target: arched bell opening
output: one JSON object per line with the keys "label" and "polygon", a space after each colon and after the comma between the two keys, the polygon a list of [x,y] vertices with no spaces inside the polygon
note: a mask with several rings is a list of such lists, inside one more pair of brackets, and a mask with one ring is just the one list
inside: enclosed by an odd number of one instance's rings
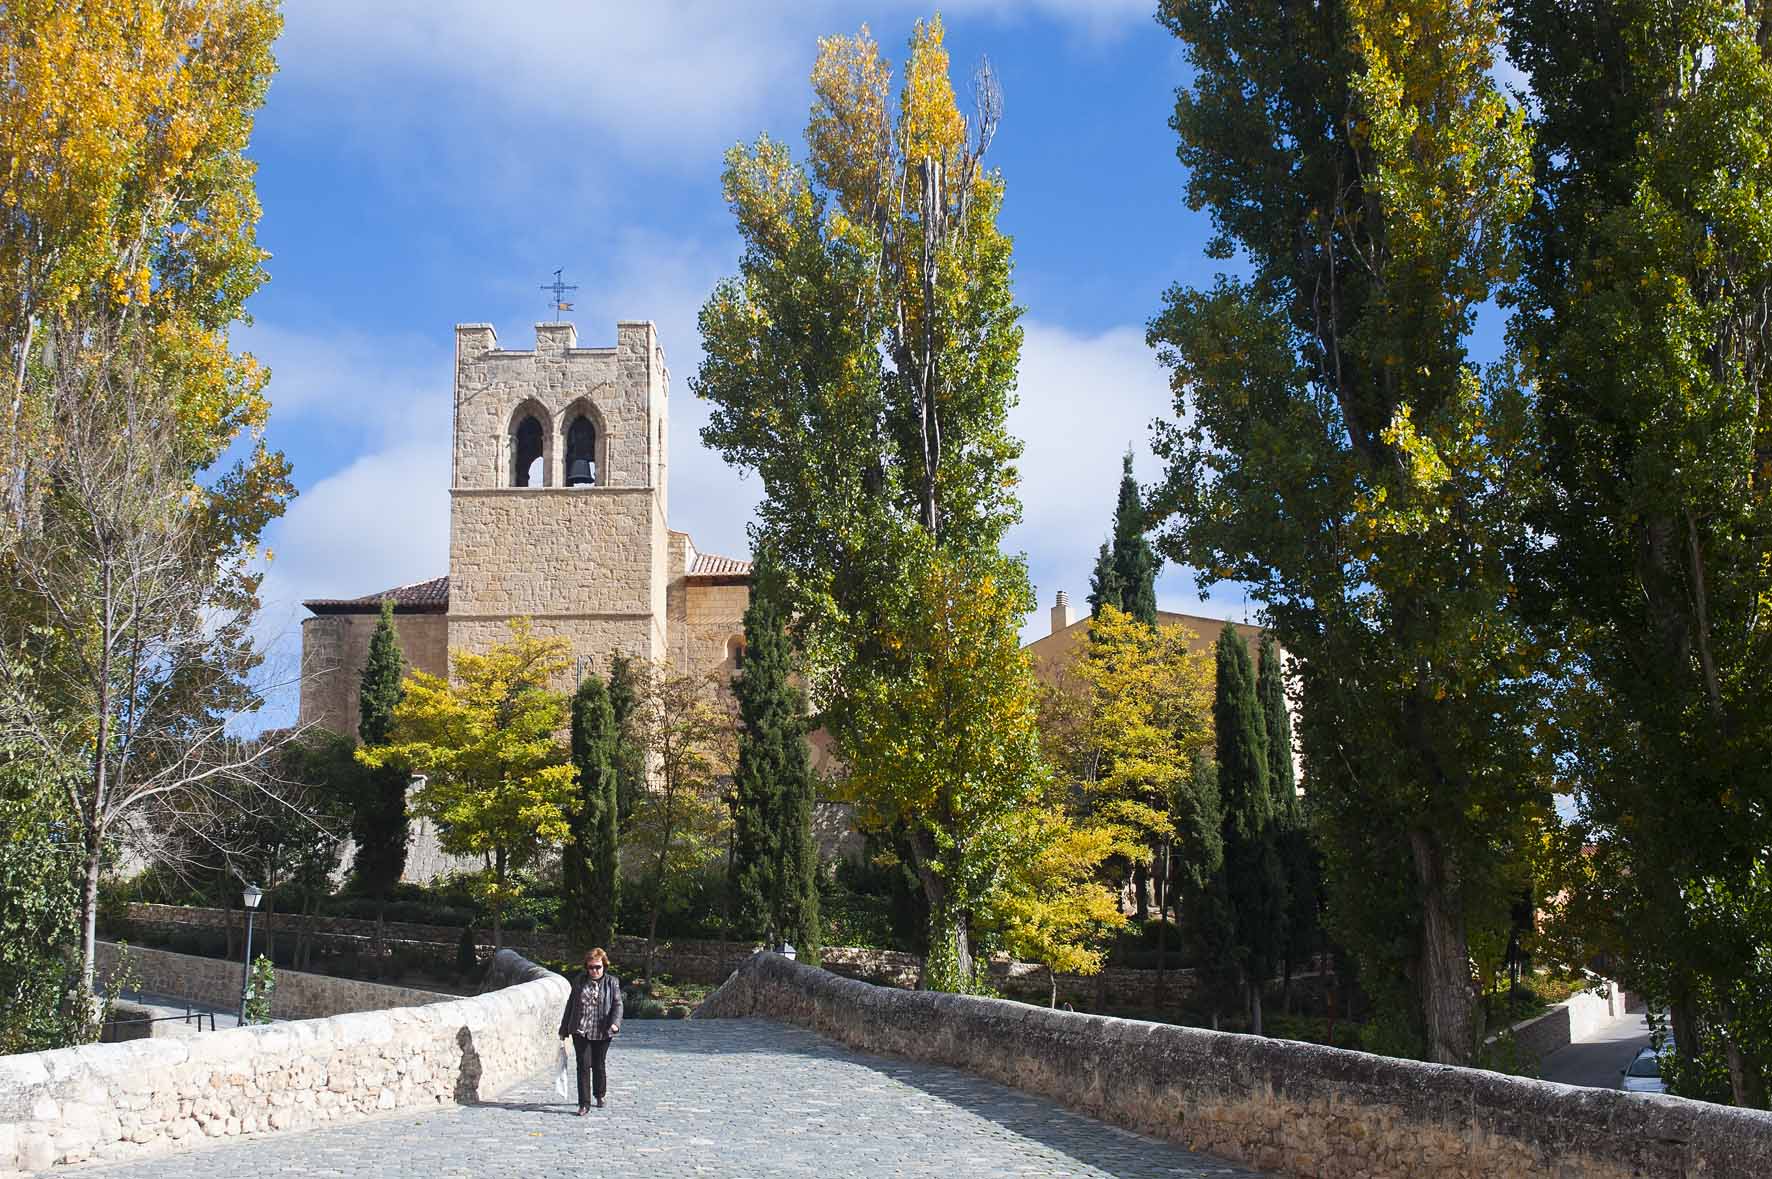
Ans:
{"label": "arched bell opening", "polygon": [[540,421],[533,415],[524,415],[512,433],[512,461],[511,486],[520,488],[544,485],[544,430]]}
{"label": "arched bell opening", "polygon": [[594,486],[598,483],[597,456],[597,428],[587,415],[580,413],[571,419],[566,436],[566,452],[565,485],[569,487]]}

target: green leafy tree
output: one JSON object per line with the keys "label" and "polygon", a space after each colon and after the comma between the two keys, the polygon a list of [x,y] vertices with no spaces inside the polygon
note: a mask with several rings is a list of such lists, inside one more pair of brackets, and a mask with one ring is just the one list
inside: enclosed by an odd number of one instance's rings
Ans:
{"label": "green leafy tree", "polygon": [[510,622],[510,639],[482,653],[452,650],[450,679],[415,670],[408,676],[388,743],[359,748],[358,759],[371,768],[405,764],[428,778],[412,799],[417,812],[437,823],[441,848],[449,854],[482,857],[486,867],[477,889],[492,911],[494,947],[501,947],[503,908],[523,891],[515,871],[533,863],[544,848],[559,846],[570,836],[570,818],[578,803],[577,773],[556,736],[568,724],[568,698],[547,686],[567,669],[565,640],[535,637],[526,618]]}
{"label": "green leafy tree", "polygon": [[1772,180],[1772,50],[1764,2],[1563,4],[1526,0],[1509,5],[1508,52],[1532,80],[1538,199],[1521,229],[1513,338],[1522,376],[1534,388],[1545,478],[1533,517],[1546,542],[1536,548],[1529,604],[1536,619],[1566,639],[1560,746],[1594,871],[1579,876],[1586,954],[1610,953],[1627,984],[1670,1004],[1682,1079],[1698,1077],[1700,1058],[1722,1062],[1733,1101],[1765,1107],[1772,1084],[1772,1030],[1764,1005],[1740,1001],[1756,960],[1745,949],[1772,941],[1752,880],[1772,851],[1772,719],[1764,686],[1772,672],[1766,603],[1772,591],[1772,497],[1767,481],[1769,331],[1763,310],[1772,296],[1772,208],[1763,196]]}
{"label": "green leafy tree", "polygon": [[1031,809],[1019,816],[1029,827],[1023,841],[1027,850],[1011,870],[1015,880],[1000,892],[995,920],[1001,929],[1004,947],[1018,960],[1036,962],[1048,968],[1049,1006],[1056,1007],[1058,992],[1056,974],[1062,972],[1087,976],[1099,973],[1105,960],[1102,943],[1126,923],[1113,890],[1099,882],[1099,868],[1104,860],[1131,849],[1115,847],[1117,833],[1112,827],[1079,825],[1057,804],[1045,810]]}
{"label": "green leafy tree", "polygon": [[[362,771],[363,782],[356,795],[351,831],[356,846],[353,867],[359,889],[377,900],[378,940],[388,896],[404,874],[409,838],[407,804],[408,768],[396,763]],[[395,628],[392,600],[384,599],[376,627],[371,636],[359,688],[359,738],[364,746],[382,746],[391,739],[395,724],[395,713],[403,697],[403,659]]]}
{"label": "green leafy tree", "polygon": [[29,747],[0,749],[0,825],[8,834],[0,844],[0,1055],[71,1046],[91,1038],[85,1020],[90,1006],[71,1001],[80,999],[78,960],[80,929],[78,850],[61,786],[42,770]]}
{"label": "green leafy tree", "polygon": [[635,731],[648,762],[654,769],[653,780],[639,798],[624,840],[643,866],[645,893],[650,897],[646,948],[641,974],[649,979],[655,952],[659,916],[669,903],[687,894],[699,876],[724,850],[729,818],[720,780],[733,770],[733,725],[718,703],[716,687],[706,679],[657,667],[636,675]]}
{"label": "green leafy tree", "polygon": [[1214,707],[1217,748],[1218,784],[1222,802],[1224,897],[1229,909],[1233,939],[1232,951],[1243,988],[1252,1033],[1263,1034],[1262,989],[1280,962],[1285,948],[1286,886],[1270,780],[1266,728],[1247,645],[1232,623],[1226,622],[1218,640]]}
{"label": "green leafy tree", "polygon": [[594,673],[586,677],[574,695],[571,707],[571,760],[577,772],[578,797],[561,863],[564,919],[570,935],[587,947],[612,945],[619,894],[618,778],[617,767],[621,743],[606,683]]}
{"label": "green leafy tree", "polygon": [[1171,292],[1149,335],[1173,370],[1176,420],[1159,425],[1154,446],[1168,469],[1153,513],[1168,520],[1158,548],[1211,580],[1243,581],[1297,664],[1304,709],[1299,734],[1329,875],[1331,913],[1378,1005],[1403,1023],[1399,1048],[1449,1062],[1469,1060],[1475,1041],[1467,927],[1505,922],[1535,815],[1545,814],[1538,648],[1519,617],[1512,561],[1530,537],[1521,519],[1531,479],[1521,398],[1507,382],[1483,382],[1465,355],[1474,313],[1507,275],[1505,242],[1530,200],[1529,140],[1522,117],[1490,80],[1500,7],[1492,0],[1451,6],[1419,0],[1288,1],[1257,10],[1199,0],[1165,0],[1159,16],[1181,41],[1194,73],[1173,114],[1192,207],[1211,211],[1214,257],[1247,259],[1247,277]]}
{"label": "green leafy tree", "polygon": [[[1006,429],[1021,335],[1010,285],[1011,242],[996,224],[1005,185],[983,162],[998,123],[1001,96],[988,69],[979,72],[975,118],[969,122],[956,104],[939,18],[915,26],[897,95],[889,66],[868,34],[824,39],[814,70],[808,165],[796,164],[786,146],[766,137],[728,152],[722,186],[745,244],[739,275],[716,288],[699,317],[707,354],[692,387],[714,405],[703,439],[732,463],[757,472],[764,488],[755,536],[782,564],[820,715],[849,768],[864,818],[903,824],[930,910],[932,955],[945,966],[928,974],[953,986],[972,985],[971,925],[987,890],[1001,880],[1009,814],[1038,791],[1029,673],[1014,644],[1021,612],[1031,607],[1024,568],[998,554],[1003,532],[1018,516],[1013,465],[1021,448]],[[951,658],[939,649],[962,618],[979,650]],[[938,699],[954,706],[946,715],[927,711]]]}
{"label": "green leafy tree", "polygon": [[811,827],[816,782],[806,735],[807,711],[803,693],[793,681],[794,657],[775,566],[766,553],[760,553],[754,568],[751,595],[745,616],[744,661],[734,684],[740,719],[734,787],[736,795],[732,874],[741,934],[762,938],[771,946],[785,940],[816,962],[819,940],[816,848]]}

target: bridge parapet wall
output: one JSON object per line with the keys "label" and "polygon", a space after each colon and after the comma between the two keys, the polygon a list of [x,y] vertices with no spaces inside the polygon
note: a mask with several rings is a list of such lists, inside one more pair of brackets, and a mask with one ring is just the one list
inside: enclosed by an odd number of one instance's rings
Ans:
{"label": "bridge parapet wall", "polygon": [[1555,1175],[1560,1179],[1618,1179],[1640,1175],[1772,1176],[1772,1115],[1671,1097],[1572,1087],[1477,1070],[1395,1059],[1295,1042],[1037,1008],[1012,1002],[875,987],[761,953],[741,966],[696,1012],[696,1018],[761,1016],[805,1026],[855,1048],[962,1068],[1014,1087],[1047,1096],[1084,1113],[1215,1156],[1286,1174],[1334,1179],[1513,1174]]}
{"label": "bridge parapet wall", "polygon": [[567,993],[567,981],[506,950],[489,967],[486,994],[417,1006],[223,1030],[188,1039],[151,1039],[0,1057],[0,1176],[62,1164],[125,1160],[229,1137],[344,1123],[398,1110],[431,1108],[493,1095],[547,1067],[558,1048],[554,1033]]}

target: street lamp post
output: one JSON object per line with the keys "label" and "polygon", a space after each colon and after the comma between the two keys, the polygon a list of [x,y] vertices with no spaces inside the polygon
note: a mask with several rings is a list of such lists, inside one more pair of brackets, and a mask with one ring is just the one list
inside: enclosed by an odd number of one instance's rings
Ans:
{"label": "street lamp post", "polygon": [[253,884],[246,884],[243,893],[243,901],[247,917],[247,925],[241,989],[241,996],[238,1021],[241,1026],[245,1025],[246,1015],[247,993],[251,964],[252,927],[253,915],[262,897],[262,890]]}

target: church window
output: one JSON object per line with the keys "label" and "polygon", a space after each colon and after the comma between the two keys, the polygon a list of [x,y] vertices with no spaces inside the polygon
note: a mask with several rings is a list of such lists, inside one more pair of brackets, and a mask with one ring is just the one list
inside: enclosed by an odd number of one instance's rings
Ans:
{"label": "church window", "polygon": [[541,486],[544,481],[543,476],[544,432],[542,424],[534,414],[528,414],[521,418],[512,433],[512,487]]}
{"label": "church window", "polygon": [[591,486],[597,484],[596,427],[587,415],[581,414],[573,419],[568,429],[566,441],[566,475],[565,482],[567,486]]}
{"label": "church window", "polygon": [[736,673],[742,670],[745,652],[745,641],[743,635],[734,635],[727,641],[726,662],[730,671]]}

